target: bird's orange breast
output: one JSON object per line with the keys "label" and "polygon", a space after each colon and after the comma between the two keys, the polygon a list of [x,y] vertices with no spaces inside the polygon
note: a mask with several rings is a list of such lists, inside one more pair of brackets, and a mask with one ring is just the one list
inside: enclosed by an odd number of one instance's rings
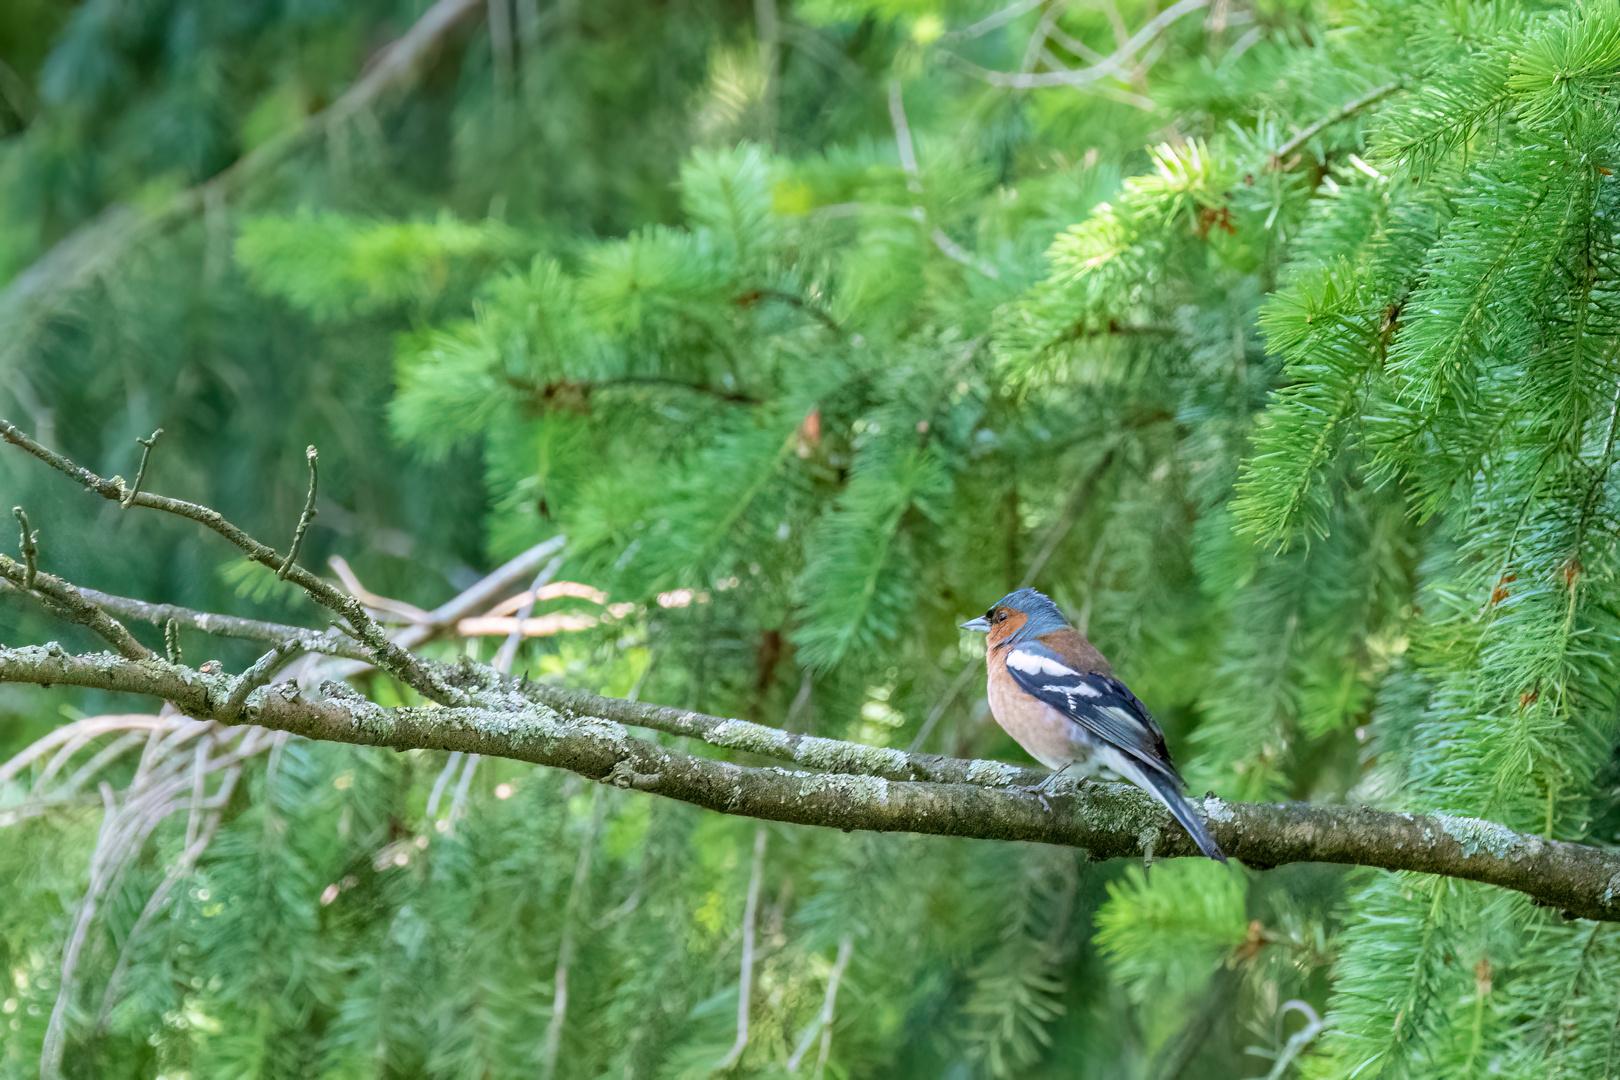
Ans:
{"label": "bird's orange breast", "polygon": [[1050,769],[1084,763],[1090,758],[1090,747],[1078,725],[1058,710],[1025,692],[1014,680],[1007,668],[1004,657],[990,651],[987,658],[988,676],[988,697],[991,711],[998,724],[1034,758]]}

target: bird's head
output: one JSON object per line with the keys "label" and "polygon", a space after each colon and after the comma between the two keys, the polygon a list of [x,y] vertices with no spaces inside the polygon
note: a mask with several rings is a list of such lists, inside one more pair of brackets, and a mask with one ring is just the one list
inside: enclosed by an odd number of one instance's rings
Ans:
{"label": "bird's head", "polygon": [[1013,641],[1029,640],[1069,626],[1068,622],[1056,605],[1049,597],[1031,588],[1022,588],[1009,594],[998,601],[982,616],[961,624],[962,629],[988,633],[988,646],[992,648]]}

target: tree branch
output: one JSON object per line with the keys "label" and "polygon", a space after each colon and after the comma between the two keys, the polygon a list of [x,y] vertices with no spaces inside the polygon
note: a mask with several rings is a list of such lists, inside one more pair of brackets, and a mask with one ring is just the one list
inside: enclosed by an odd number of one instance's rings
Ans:
{"label": "tree branch", "polygon": [[[442,684],[419,660],[394,643],[368,614],[360,600],[342,593],[312,573],[283,559],[272,547],[265,545],[209,507],[144,492],[135,492],[128,505],[152,508],[193,520],[220,534],[256,561],[303,588],[314,600],[345,618],[367,649],[370,660],[428,698],[454,704],[459,700],[455,690]],[[100,477],[35,441],[6,420],[0,418],[0,438],[22,448],[102,497],[123,504],[126,492],[122,484]]]}
{"label": "tree branch", "polygon": [[1207,7],[1210,0],[1181,0],[1153,18],[1111,55],[1091,67],[1076,70],[1066,69],[1038,73],[997,71],[981,67],[952,52],[945,51],[940,53],[948,62],[969,74],[993,85],[1024,89],[1059,86],[1081,88],[1110,77],[1122,78],[1123,66],[1173,22],[1191,12]]}
{"label": "tree branch", "polygon": [[152,652],[143,645],[120,623],[87,598],[73,585],[53,575],[39,571],[32,565],[32,558],[26,566],[0,554],[0,577],[16,590],[35,597],[57,616],[86,627],[114,646],[122,656],[131,659],[142,659],[152,656]]}
{"label": "tree branch", "polygon": [[1279,147],[1272,155],[1272,168],[1282,168],[1287,160],[1310,139],[1322,131],[1403,88],[1403,83],[1397,80],[1382,85],[1357,98],[1343,104],[1309,125]]}
{"label": "tree branch", "polygon": [[[565,769],[596,780],[739,816],[824,827],[1034,842],[1083,848],[1096,858],[1136,856],[1149,839],[1157,857],[1197,856],[1197,849],[1157,803],[1130,785],[1106,783],[1059,784],[1048,809],[1026,791],[964,783],[892,781],[883,777],[752,767],[691,755],[635,737],[610,715],[566,714],[514,694],[478,693],[474,704],[445,708],[381,708],[342,685],[328,682],[315,694],[300,693],[291,683],[260,689],[248,698],[240,721],[316,739],[397,749],[459,750]],[[1573,917],[1620,921],[1620,852],[1522,834],[1490,822],[1441,814],[1419,815],[1340,805],[1230,803],[1209,796],[1199,802],[1220,845],[1231,856],[1261,869],[1296,862],[1322,862],[1442,875],[1512,889]],[[223,720],[234,678],[205,674],[154,658],[137,661],[106,654],[75,656],[53,645],[0,649],[0,682],[71,685],[164,698],[195,718]],[[1012,767],[990,762],[956,762],[963,775],[1001,776]]]}

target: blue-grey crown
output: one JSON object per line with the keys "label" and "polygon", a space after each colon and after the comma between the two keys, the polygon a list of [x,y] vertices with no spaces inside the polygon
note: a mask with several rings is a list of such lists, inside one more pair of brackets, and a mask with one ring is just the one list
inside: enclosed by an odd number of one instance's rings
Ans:
{"label": "blue-grey crown", "polygon": [[1024,639],[1037,637],[1050,632],[1068,627],[1069,622],[1054,602],[1044,594],[1032,588],[1021,588],[1007,595],[997,602],[996,607],[1004,606],[1026,614],[1026,622],[1017,636]]}

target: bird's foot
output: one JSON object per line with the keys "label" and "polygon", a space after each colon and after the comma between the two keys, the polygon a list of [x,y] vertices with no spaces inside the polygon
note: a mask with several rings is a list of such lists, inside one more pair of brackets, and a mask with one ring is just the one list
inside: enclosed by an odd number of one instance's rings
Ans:
{"label": "bird's foot", "polygon": [[1053,792],[1058,779],[1067,770],[1068,766],[1064,767],[1052,772],[1039,783],[1021,788],[1024,792],[1032,795],[1039,800],[1044,809],[1051,813],[1051,807],[1045,795]]}
{"label": "bird's foot", "polygon": [[1025,794],[1031,795],[1038,800],[1044,809],[1049,813],[1052,809],[1042,788],[1043,785],[1029,785],[1015,789]]}

